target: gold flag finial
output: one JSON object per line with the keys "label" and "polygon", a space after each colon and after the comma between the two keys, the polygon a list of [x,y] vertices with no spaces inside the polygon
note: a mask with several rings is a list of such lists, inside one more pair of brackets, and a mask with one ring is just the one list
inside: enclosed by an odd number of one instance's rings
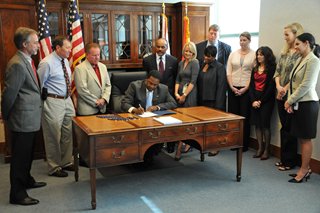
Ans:
{"label": "gold flag finial", "polygon": [[163,1],[162,6],[162,11],[164,15],[165,13],[165,3]]}
{"label": "gold flag finial", "polygon": [[188,9],[188,4],[186,0],[185,9],[185,14],[187,17]]}

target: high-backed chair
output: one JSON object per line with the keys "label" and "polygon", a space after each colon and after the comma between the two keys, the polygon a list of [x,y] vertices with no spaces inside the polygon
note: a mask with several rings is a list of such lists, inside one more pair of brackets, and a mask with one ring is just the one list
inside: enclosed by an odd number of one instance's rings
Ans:
{"label": "high-backed chair", "polygon": [[147,75],[145,71],[141,71],[137,72],[114,72],[111,77],[111,83],[112,87],[111,94],[110,103],[111,109],[112,111],[117,113],[122,112],[121,107],[121,101],[124,96],[125,92],[132,81],[141,80],[145,79]]}

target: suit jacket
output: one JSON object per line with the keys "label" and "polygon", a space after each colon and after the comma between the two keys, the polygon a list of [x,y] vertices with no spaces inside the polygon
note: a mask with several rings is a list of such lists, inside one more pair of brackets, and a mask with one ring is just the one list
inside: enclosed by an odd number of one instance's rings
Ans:
{"label": "suit jacket", "polygon": [[215,108],[225,111],[226,109],[226,102],[227,82],[226,71],[224,66],[216,60],[214,60],[211,64],[210,62],[208,69],[206,73],[203,73],[202,71],[204,64],[200,69],[197,86],[198,85],[199,98],[201,98],[200,103],[203,101],[215,101]]}
{"label": "suit jacket", "polygon": [[320,69],[320,62],[318,58],[311,51],[302,61],[301,57],[298,59],[290,75],[290,86],[292,90],[289,88],[289,95],[287,101],[291,105],[297,102],[312,101],[320,101],[316,91],[316,86]]}
{"label": "suit jacket", "polygon": [[[231,46],[225,43],[218,40],[218,54],[216,58],[218,62],[219,62],[225,66],[225,68],[228,60],[228,58],[231,52]],[[197,58],[201,67],[202,67],[204,60],[204,51],[207,46],[208,40],[206,40],[196,44],[197,52]]]}
{"label": "suit jacket", "polygon": [[255,92],[255,82],[254,77],[255,71],[253,70],[251,74],[251,78],[249,86],[249,89],[250,101],[252,104],[255,100],[256,101],[260,100],[263,105],[266,102],[270,101],[274,102],[275,92],[275,82],[273,78],[275,72],[276,66],[277,65],[274,65],[269,68],[266,73],[267,73],[266,81],[265,82],[265,86],[261,96],[257,96]]}
{"label": "suit jacket", "polygon": [[[175,80],[176,80],[178,66],[178,62],[176,58],[170,55],[166,54],[165,57],[165,71],[160,81],[160,83],[167,85],[169,89],[170,94],[173,95],[174,93]],[[143,70],[147,72],[148,73],[153,70],[158,70],[156,58],[156,54],[153,54],[148,56],[143,59]]]}
{"label": "suit jacket", "polygon": [[101,77],[101,86],[97,76],[92,66],[89,61],[85,60],[85,61],[78,65],[75,69],[74,75],[76,88],[78,93],[78,100],[77,98],[78,104],[77,111],[79,115],[90,115],[95,114],[100,111],[102,113],[106,113],[106,105],[100,109],[96,106],[96,100],[102,98],[106,100],[106,103],[110,103],[109,102],[111,91],[111,85],[109,77],[106,66],[99,62],[98,65]]}
{"label": "suit jacket", "polygon": [[[132,107],[138,108],[140,106],[145,107],[146,103],[146,89],[145,80],[140,80],[132,82],[131,82],[128,88],[125,93],[125,97],[122,99],[121,104],[122,110],[126,112]],[[168,87],[167,86],[163,84],[159,84],[157,88],[154,90],[153,94],[152,105],[155,106],[155,105],[159,106],[161,110],[172,109],[176,108],[178,106],[177,105],[174,99],[170,94],[168,91]]]}
{"label": "suit jacket", "polygon": [[30,63],[26,60],[22,53],[18,51],[11,59],[8,63],[5,74],[5,81],[4,88],[2,96],[2,115],[8,126],[11,131],[22,132],[34,132],[40,129],[41,114],[42,110],[41,97],[40,87]]}

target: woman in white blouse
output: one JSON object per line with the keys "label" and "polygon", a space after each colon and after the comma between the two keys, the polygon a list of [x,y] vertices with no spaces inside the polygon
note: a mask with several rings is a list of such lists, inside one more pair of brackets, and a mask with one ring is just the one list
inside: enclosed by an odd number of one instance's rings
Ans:
{"label": "woman in white blouse", "polygon": [[240,34],[240,46],[241,48],[231,53],[228,60],[227,67],[227,78],[229,87],[228,96],[228,111],[235,114],[240,115],[246,118],[244,122],[243,143],[243,151],[247,151],[248,149],[250,133],[249,114],[250,116],[250,98],[248,92],[250,82],[250,78],[252,70],[254,66],[255,60],[255,51],[250,48],[251,36],[249,32],[244,32]]}

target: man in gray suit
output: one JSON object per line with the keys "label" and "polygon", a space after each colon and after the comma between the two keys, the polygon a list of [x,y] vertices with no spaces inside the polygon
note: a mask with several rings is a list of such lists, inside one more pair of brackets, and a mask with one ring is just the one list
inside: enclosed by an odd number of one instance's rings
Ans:
{"label": "man in gray suit", "polygon": [[[151,111],[171,109],[178,107],[174,99],[170,94],[166,85],[160,83],[160,77],[161,79],[160,73],[156,70],[152,70],[147,74],[147,79],[135,81],[130,83],[126,92],[125,91],[125,96],[122,100],[121,104],[123,111],[137,114],[141,114],[145,111]],[[148,104],[148,99],[150,101]]]}
{"label": "man in gray suit", "polygon": [[41,112],[42,108],[41,103],[40,89],[34,65],[31,56],[37,54],[39,47],[37,32],[29,28],[21,27],[16,30],[14,37],[14,43],[18,50],[8,63],[5,74],[5,82],[2,99],[2,116],[7,126],[11,133],[11,153],[10,178],[11,187],[10,190],[10,203],[22,205],[34,205],[39,203],[39,200],[29,197],[25,189],[41,187],[47,184],[43,182],[36,182],[30,173],[33,157],[33,152],[36,133],[40,130]]}
{"label": "man in gray suit", "polygon": [[94,43],[88,43],[85,47],[86,56],[86,60],[80,64],[75,68],[75,73],[74,75],[75,79],[75,83],[78,94],[77,114],[82,115],[90,115],[102,113],[106,113],[106,106],[109,102],[110,95],[111,91],[111,85],[109,77],[106,66],[99,62],[100,58],[100,48],[98,44]]}
{"label": "man in gray suit", "polygon": [[[176,101],[174,99],[170,94],[166,85],[160,83],[161,74],[156,70],[151,70],[148,74],[146,79],[137,81],[131,82],[126,91],[125,96],[122,100],[122,110],[126,112],[137,114],[141,114],[145,111],[155,111],[160,110],[173,109],[177,107]],[[144,161],[146,165],[151,164],[153,160],[153,156],[160,152],[162,144],[157,144],[148,149],[144,156]]]}

